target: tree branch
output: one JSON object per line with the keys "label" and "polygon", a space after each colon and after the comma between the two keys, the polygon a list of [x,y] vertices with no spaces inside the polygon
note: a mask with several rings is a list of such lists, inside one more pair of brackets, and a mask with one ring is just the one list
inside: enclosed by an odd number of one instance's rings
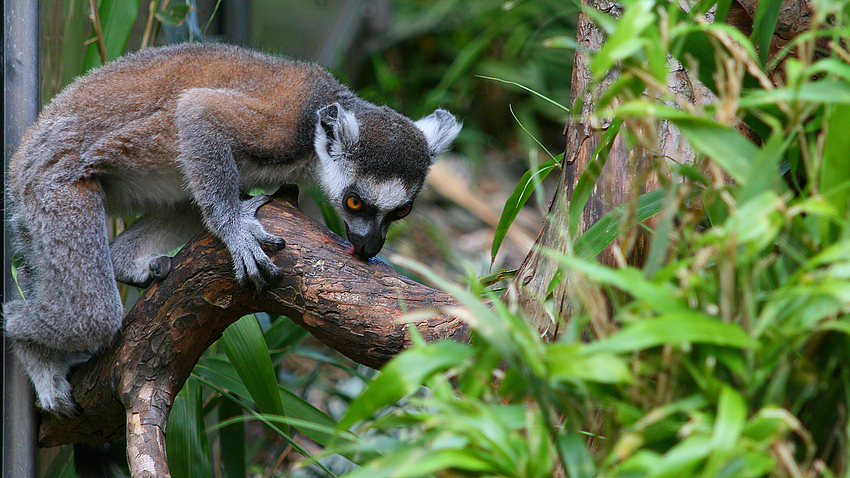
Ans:
{"label": "tree branch", "polygon": [[171,404],[203,352],[217,339],[228,325],[244,315],[259,311],[288,316],[323,342],[361,364],[378,368],[410,344],[406,324],[398,321],[407,311],[434,308],[434,316],[415,324],[426,340],[451,339],[467,340],[468,328],[460,320],[437,311],[457,304],[449,295],[409,280],[379,261],[366,262],[347,253],[347,243],[298,210],[290,187],[258,211],[258,217],[267,231],[285,238],[288,245],[280,251],[266,251],[285,275],[265,292],[254,293],[239,286],[234,279],[230,256],[221,242],[204,232],[174,256],[172,272],[162,281],[148,288],[125,318],[125,328],[108,349],[75,372],[71,378],[75,399],[83,410],[78,417],[43,416],[38,440],[41,447],[80,442],[94,445],[122,436],[126,427],[131,470],[134,460],[149,472],[164,476],[164,433]]}

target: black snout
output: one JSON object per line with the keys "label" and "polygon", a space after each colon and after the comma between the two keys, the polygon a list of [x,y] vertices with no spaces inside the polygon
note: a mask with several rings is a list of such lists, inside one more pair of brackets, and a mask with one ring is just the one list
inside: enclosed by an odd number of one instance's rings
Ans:
{"label": "black snout", "polygon": [[348,239],[353,246],[357,255],[364,259],[369,259],[377,255],[382,248],[385,241],[385,235],[379,230],[375,230],[371,231],[365,235],[360,235],[350,232],[346,224],[346,231]]}

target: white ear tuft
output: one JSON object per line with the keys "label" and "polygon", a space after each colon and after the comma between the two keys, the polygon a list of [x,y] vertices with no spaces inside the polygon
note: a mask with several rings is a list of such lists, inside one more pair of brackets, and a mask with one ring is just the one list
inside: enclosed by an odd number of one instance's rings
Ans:
{"label": "white ear tuft", "polygon": [[415,124],[423,133],[426,139],[431,156],[433,157],[445,151],[449,147],[460,131],[462,126],[453,115],[447,111],[442,109],[438,109],[431,114],[415,122]]}
{"label": "white ear tuft", "polygon": [[326,137],[327,147],[335,152],[340,153],[356,145],[359,139],[359,126],[356,118],[354,114],[346,110],[337,102],[319,109],[317,113],[319,120],[317,128],[322,130]]}

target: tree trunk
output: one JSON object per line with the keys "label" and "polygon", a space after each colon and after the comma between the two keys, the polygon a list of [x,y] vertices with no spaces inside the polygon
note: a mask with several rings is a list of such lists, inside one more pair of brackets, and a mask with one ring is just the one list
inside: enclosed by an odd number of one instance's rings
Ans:
{"label": "tree trunk", "polygon": [[[558,264],[545,250],[568,252],[567,243],[576,238],[567,238],[569,207],[576,184],[590,162],[601,137],[610,122],[604,119],[595,124],[591,116],[595,100],[606,90],[616,76],[616,72],[610,72],[604,80],[594,85],[589,68],[589,52],[597,52],[604,42],[604,35],[585,14],[581,12],[577,28],[577,49],[574,60],[571,88],[571,105],[581,107],[578,113],[574,110],[565,130],[567,138],[562,175],[542,231],[509,287],[505,298],[527,311],[529,323],[538,329],[542,336],[552,339],[559,335],[561,324],[572,316],[577,298],[571,290],[582,289],[583,306],[594,309],[592,327],[597,336],[605,336],[613,327],[605,298],[582,284],[582,278],[567,274],[552,292],[552,309],[547,311],[545,304],[549,287],[558,270]],[[625,124],[631,131],[656,139],[649,149],[637,147],[628,150],[622,134],[617,135],[609,152],[608,157],[583,211],[576,230],[581,234],[612,209],[641,194],[659,188],[659,180],[649,162],[668,158],[682,164],[694,164],[694,152],[674,127],[663,122],[656,127]],[[648,251],[648,235],[644,229],[632,226],[627,210],[621,222],[621,235],[597,257],[600,263],[611,266],[642,266]],[[800,0],[784,0],[769,48],[769,59],[796,36],[808,29],[812,14],[811,3]],[[681,100],[697,104],[705,104],[715,99],[712,93],[675,61],[671,61],[668,86]],[[752,31],[758,0],[733,0],[726,22],[749,36]],[[622,8],[610,0],[586,0],[588,6],[618,18]],[[781,81],[782,68],[780,64],[769,75]],[[687,9],[687,2],[680,2]]]}
{"label": "tree trunk", "polygon": [[364,261],[348,253],[346,242],[296,209],[291,188],[258,210],[258,217],[268,232],[286,238],[287,246],[269,255],[284,272],[283,279],[259,294],[242,288],[235,282],[230,256],[220,241],[203,232],[174,257],[171,275],[147,289],[126,317],[125,328],[106,351],[77,370],[71,378],[74,397],[83,410],[77,418],[43,414],[38,443],[44,447],[77,442],[96,444],[119,437],[126,431],[131,468],[136,476],[165,466],[164,435],[171,404],[203,352],[219,337],[227,326],[244,315],[259,311],[285,315],[333,348],[362,364],[377,368],[410,345],[406,324],[401,320],[410,311],[434,310],[430,319],[417,319],[415,325],[426,340],[450,339],[467,340],[468,330],[464,322],[440,311],[457,303],[447,294],[413,282],[377,260]]}
{"label": "tree trunk", "polygon": [[[553,339],[559,335],[561,325],[570,319],[578,299],[575,290],[581,289],[582,305],[593,310],[591,326],[597,337],[606,336],[614,327],[606,298],[576,275],[564,274],[559,285],[552,290],[552,310],[545,308],[546,294],[559,267],[558,262],[544,251],[568,252],[568,242],[576,238],[567,238],[569,210],[573,193],[580,177],[594,158],[594,153],[604,132],[611,124],[610,119],[593,120],[596,98],[601,96],[616,78],[617,72],[612,70],[601,82],[594,84],[590,70],[590,52],[599,51],[604,41],[604,36],[587,15],[581,12],[577,27],[577,48],[572,72],[571,95],[572,114],[565,130],[567,136],[562,175],[541,233],[508,289],[507,298],[526,310],[531,324],[546,338]],[[670,177],[660,178],[656,175],[660,168],[653,167],[652,162],[672,160],[681,164],[693,164],[695,154],[676,128],[664,122],[658,125],[648,123],[625,123],[623,127],[642,137],[644,147],[627,148],[623,129],[615,138],[582,213],[576,231],[580,235],[615,208],[640,195],[658,188],[661,180],[676,180]],[[648,252],[649,236],[645,229],[634,225],[634,207],[624,209],[620,218],[620,233],[615,241],[598,255],[598,262],[610,266],[642,266]],[[667,86],[684,100],[697,105],[712,101],[713,95],[676,62],[672,61]],[[623,8],[607,0],[591,0],[586,3],[591,7],[618,18]],[[655,220],[651,219],[646,222],[652,227]]]}

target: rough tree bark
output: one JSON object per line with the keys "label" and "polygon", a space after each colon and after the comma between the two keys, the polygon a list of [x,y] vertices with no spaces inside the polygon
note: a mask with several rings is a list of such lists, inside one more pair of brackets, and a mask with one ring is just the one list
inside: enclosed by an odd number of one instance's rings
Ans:
{"label": "rough tree bark", "polygon": [[171,275],[148,288],[126,317],[124,330],[105,352],[86,364],[71,376],[75,398],[83,411],[76,417],[42,416],[38,445],[43,447],[82,442],[94,445],[127,434],[129,459],[133,476],[168,476],[164,441],[167,418],[173,401],[201,354],[238,318],[257,311],[286,315],[325,343],[360,363],[377,368],[409,345],[407,325],[399,320],[408,312],[433,308],[434,316],[414,323],[426,340],[450,339],[467,340],[467,324],[439,311],[457,304],[449,295],[413,282],[379,261],[365,262],[346,252],[346,242],[306,216],[296,206],[297,190],[288,189],[258,211],[258,217],[267,231],[285,238],[288,244],[280,251],[267,251],[285,276],[260,294],[241,288],[234,280],[230,257],[222,243],[203,232],[175,256]]}

